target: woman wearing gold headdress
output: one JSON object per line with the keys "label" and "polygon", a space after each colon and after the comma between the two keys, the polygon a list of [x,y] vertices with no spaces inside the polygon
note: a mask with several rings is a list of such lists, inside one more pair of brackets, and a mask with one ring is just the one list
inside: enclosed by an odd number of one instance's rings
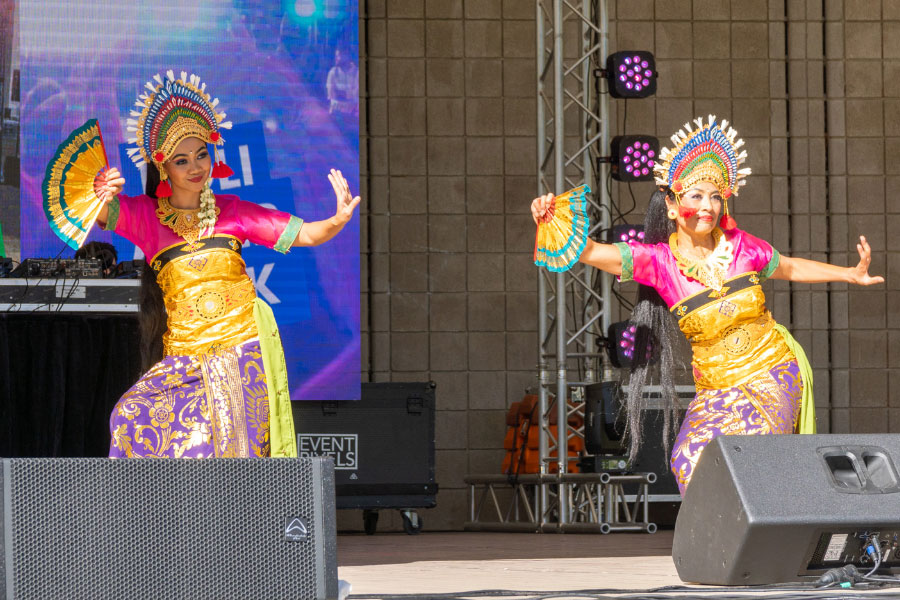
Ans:
{"label": "woman wearing gold headdress", "polygon": [[137,101],[128,126],[134,135],[129,153],[136,165],[147,167],[146,195],[129,198],[119,194],[125,182],[114,168],[95,183],[99,195],[106,203],[97,221],[136,244],[149,259],[142,283],[141,304],[142,353],[145,364],[154,364],[119,401],[111,416],[111,457],[220,457],[297,456],[283,352],[270,307],[257,298],[240,253],[246,240],[286,253],[291,247],[318,245],[334,237],[350,219],[361,198],[353,197],[341,173],[333,169],[328,176],[337,197],[336,213],[330,219],[306,223],[293,215],[268,209],[230,195],[214,195],[210,189],[210,177],[227,177],[233,173],[218,157],[217,147],[224,143],[220,130],[230,127],[196,75],[168,73],[163,77],[157,75]]}
{"label": "woman wearing gold headdress", "polygon": [[[671,414],[676,408],[673,378],[673,350],[677,326],[692,345],[692,369],[697,393],[689,407],[673,446],[671,465],[682,495],[703,448],[717,435],[734,434],[815,433],[811,370],[801,347],[767,310],[761,284],[767,277],[808,283],[839,282],[869,285],[883,282],[883,278],[870,276],[871,249],[862,235],[857,247],[861,261],[854,267],[844,267],[781,255],[766,242],[738,228],[728,209],[728,200],[737,194],[750,170],[740,166],[747,157],[734,129],[710,116],[705,122],[701,117],[672,137],[673,149],[663,149],[654,170],[659,190],[652,195],[646,215],[643,242],[604,244],[589,240],[579,260],[630,281],[641,283],[632,321],[638,331],[627,400],[631,455],[640,444],[642,389],[647,380],[649,363],[659,358],[660,378]],[[541,222],[554,202],[552,193],[532,201],[532,213],[536,223]]]}

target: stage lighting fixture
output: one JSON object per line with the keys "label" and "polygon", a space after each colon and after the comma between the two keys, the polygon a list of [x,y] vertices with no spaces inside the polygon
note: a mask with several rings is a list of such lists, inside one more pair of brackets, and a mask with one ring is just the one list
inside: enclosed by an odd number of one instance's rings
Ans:
{"label": "stage lighting fixture", "polygon": [[628,468],[624,438],[625,427],[622,390],[618,381],[606,381],[585,386],[584,442],[587,453],[595,456],[585,462],[585,472],[622,471]]}
{"label": "stage lighting fixture", "polygon": [[655,69],[655,60],[653,54],[647,51],[622,51],[608,55],[605,74],[608,80],[608,91],[612,97],[620,99],[649,97],[656,93],[657,85],[657,73]]}
{"label": "stage lighting fixture", "polygon": [[625,182],[650,181],[654,180],[653,167],[658,157],[660,148],[659,141],[656,137],[645,135],[626,135],[614,137],[611,143],[611,174],[614,179]]}
{"label": "stage lighting fixture", "polygon": [[644,236],[643,225],[620,224],[612,227],[607,243],[628,242],[643,242]]}
{"label": "stage lighting fixture", "polygon": [[[634,360],[636,341],[639,335],[648,335],[649,332],[642,331],[635,325],[629,321],[624,321],[611,324],[608,329],[606,348],[611,364],[617,368],[630,368]],[[647,347],[643,362],[654,362],[652,341]]]}

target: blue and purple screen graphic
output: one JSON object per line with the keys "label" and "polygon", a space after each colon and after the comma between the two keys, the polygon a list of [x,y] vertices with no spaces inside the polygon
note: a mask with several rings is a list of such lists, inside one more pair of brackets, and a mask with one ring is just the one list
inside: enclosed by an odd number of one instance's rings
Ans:
{"label": "blue and purple screen graphic", "polygon": [[[69,132],[91,118],[99,119],[110,163],[120,169],[126,179],[125,195],[143,194],[144,175],[128,158],[126,120],[145,82],[169,69],[197,74],[235,127],[224,131],[224,159],[236,173],[226,180],[213,180],[213,190],[292,213],[310,222],[333,216],[337,202],[327,176],[331,168],[341,169],[355,194],[359,189],[357,1],[351,0],[209,0],[134,2],[115,0],[20,0],[18,6],[21,76],[21,257],[72,256],[50,229],[42,210],[41,184],[48,161]],[[359,217],[355,216],[343,231],[326,244],[315,248],[295,248],[285,257],[269,249],[248,244],[242,253],[259,295],[272,306],[281,331],[293,399],[358,399],[360,395],[359,270]],[[89,239],[114,243],[121,261],[142,256],[129,241],[96,227]]]}

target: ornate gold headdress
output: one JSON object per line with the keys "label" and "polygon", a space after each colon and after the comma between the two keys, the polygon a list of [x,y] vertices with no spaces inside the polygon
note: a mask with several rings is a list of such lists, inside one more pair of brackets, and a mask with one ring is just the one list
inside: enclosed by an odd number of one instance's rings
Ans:
{"label": "ornate gold headdress", "polygon": [[162,165],[171,155],[176,146],[187,137],[196,137],[214,146],[215,162],[212,172],[213,178],[226,178],[234,173],[219,157],[216,147],[225,144],[219,130],[232,128],[231,122],[224,121],[225,112],[217,112],[218,98],[214,99],[206,92],[206,84],[201,82],[199,77],[182,71],[178,79],[170,69],[164,78],[157,74],[145,86],[148,91],[142,93],[135,102],[137,109],[130,112],[131,118],[127,120],[128,130],[136,135],[127,142],[136,146],[128,149],[129,156],[138,167],[151,162],[160,170],[161,183],[157,191],[158,196],[172,195]]}
{"label": "ornate gold headdress", "polygon": [[737,131],[729,126],[727,120],[717,123],[715,115],[710,115],[706,124],[701,116],[695,120],[696,130],[688,123],[671,137],[673,148],[663,148],[654,169],[657,184],[671,189],[678,199],[684,191],[701,181],[707,181],[716,185],[725,200],[722,224],[728,230],[736,225],[728,212],[727,201],[732,195],[737,196],[739,187],[746,183],[744,178],[752,172],[749,168],[741,168],[747,157],[746,151],[739,150],[744,143],[742,139],[737,139]]}

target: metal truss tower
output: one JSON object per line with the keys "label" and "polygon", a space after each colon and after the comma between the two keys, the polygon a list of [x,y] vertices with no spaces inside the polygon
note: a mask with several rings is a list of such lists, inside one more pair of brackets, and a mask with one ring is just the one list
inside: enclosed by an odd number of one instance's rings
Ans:
{"label": "metal truss tower", "polygon": [[[610,228],[611,202],[608,185],[609,163],[598,159],[609,154],[609,104],[605,81],[601,74],[608,52],[608,0],[536,0],[537,65],[537,156],[538,194],[559,193],[585,183],[592,189],[588,202],[592,235]],[[571,416],[584,413],[584,387],[609,375],[609,367],[600,341],[610,322],[612,276],[580,263],[566,273],[553,273],[541,268],[539,276],[539,345],[540,475],[570,472],[567,447],[573,437],[583,437],[583,428],[568,424]],[[578,523],[597,522],[583,511],[569,477],[558,477],[539,485],[541,515],[537,516],[543,530],[563,531]]]}

